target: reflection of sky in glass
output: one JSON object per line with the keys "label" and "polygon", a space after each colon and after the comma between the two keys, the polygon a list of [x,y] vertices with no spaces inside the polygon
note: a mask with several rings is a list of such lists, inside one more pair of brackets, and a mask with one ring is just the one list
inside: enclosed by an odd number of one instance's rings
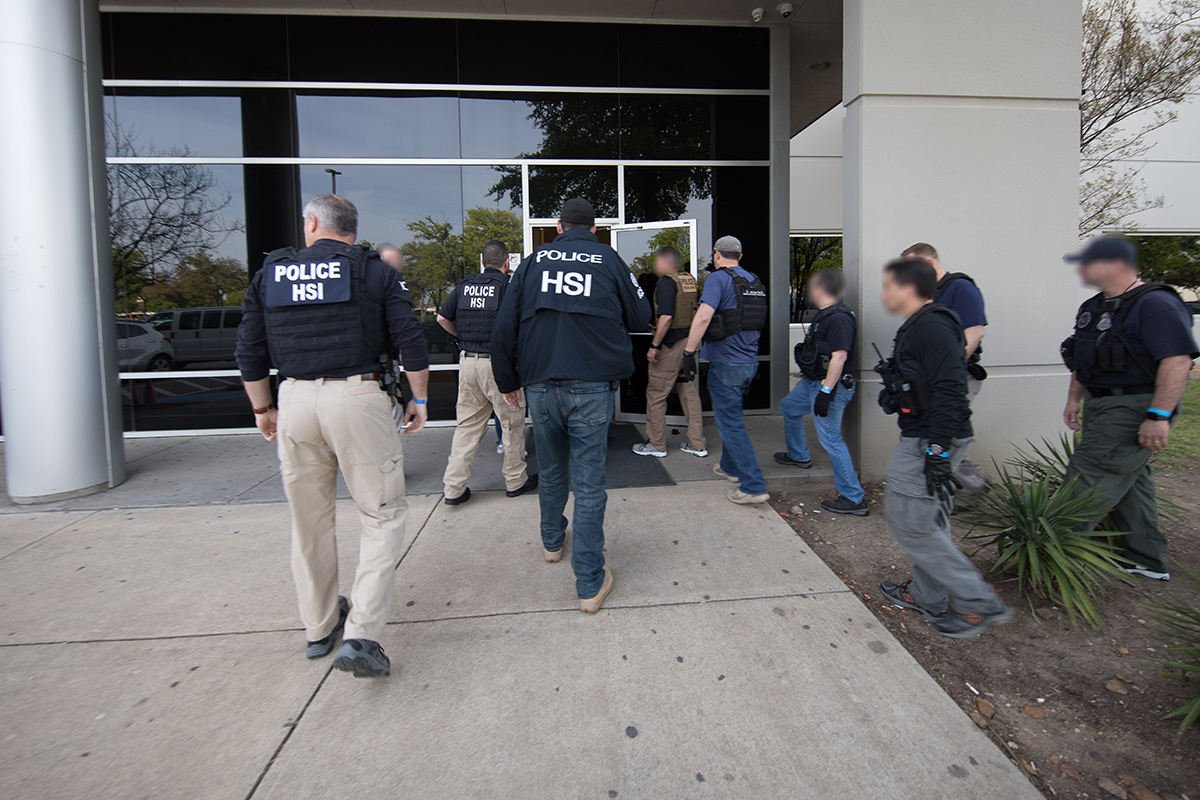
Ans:
{"label": "reflection of sky in glass", "polygon": [[461,117],[461,136],[462,158],[515,158],[522,154],[534,153],[540,148],[543,138],[542,133],[528,117],[531,109],[529,101],[472,97],[462,97],[459,102]]}
{"label": "reflection of sky in glass", "polygon": [[459,158],[457,99],[452,97],[363,97],[299,95],[296,99],[300,155],[304,157]]}
{"label": "reflection of sky in glass", "polygon": [[[242,140],[240,99],[235,97],[104,96],[106,116],[115,122],[126,135],[133,136],[137,155],[144,156],[165,154],[174,149],[187,149],[192,156],[226,157],[242,155]],[[113,155],[112,146],[109,142],[108,154]]]}

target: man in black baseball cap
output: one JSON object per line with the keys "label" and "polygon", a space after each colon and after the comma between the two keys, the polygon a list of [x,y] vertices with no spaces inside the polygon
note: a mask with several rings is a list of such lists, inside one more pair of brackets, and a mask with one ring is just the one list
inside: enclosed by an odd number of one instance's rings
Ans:
{"label": "man in black baseball cap", "polygon": [[1152,454],[1167,448],[1170,429],[1188,380],[1193,359],[1200,355],[1191,331],[1191,315],[1177,292],[1163,284],[1142,282],[1139,277],[1135,244],[1120,236],[1101,236],[1090,241],[1081,252],[1064,257],[1067,262],[1076,263],[1083,282],[1100,290],[1078,309],[1074,334],[1062,343],[1063,360],[1072,373],[1064,421],[1071,430],[1083,432],[1067,469],[1067,479],[1077,478],[1076,494],[1095,488],[1118,531],[1128,531],[1121,539],[1126,572],[1160,580],[1170,580],[1166,538],[1159,529],[1154,480],[1148,466]]}

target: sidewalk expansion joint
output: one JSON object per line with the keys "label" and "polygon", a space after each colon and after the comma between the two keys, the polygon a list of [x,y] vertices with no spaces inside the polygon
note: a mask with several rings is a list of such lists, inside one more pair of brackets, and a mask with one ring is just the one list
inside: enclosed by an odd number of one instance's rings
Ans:
{"label": "sidewalk expansion joint", "polygon": [[[29,542],[0,557],[0,561],[18,553],[25,549],[41,542],[73,525],[81,523],[97,513],[97,509],[86,513],[83,517],[67,523],[55,529],[33,541]],[[45,512],[48,513],[81,513],[79,512]]]}
{"label": "sidewalk expansion joint", "polygon": [[278,633],[303,632],[304,627],[288,627],[275,629],[262,629],[242,631],[228,631],[138,636],[119,637],[113,638],[71,639],[47,641],[0,643],[0,649],[7,648],[66,645],[75,644],[148,642],[221,637]]}
{"label": "sidewalk expansion joint", "polygon": [[275,750],[270,757],[247,794],[244,800],[250,800],[254,795],[281,752],[300,723],[311,704],[315,699],[333,670],[331,663],[325,673],[298,714],[289,727]]}

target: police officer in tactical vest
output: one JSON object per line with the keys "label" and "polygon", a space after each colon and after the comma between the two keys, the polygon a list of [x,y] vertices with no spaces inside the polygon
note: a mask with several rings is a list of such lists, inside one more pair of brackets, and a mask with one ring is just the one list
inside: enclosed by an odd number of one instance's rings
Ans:
{"label": "police officer in tactical vest", "polygon": [[653,290],[653,307],[658,316],[647,353],[648,371],[646,423],[647,441],[633,446],[635,454],[661,458],[666,456],[666,404],[672,388],[676,388],[687,420],[687,441],[681,444],[681,451],[699,457],[708,455],[703,429],[702,409],[698,389],[694,381],[678,382],[686,340],[697,307],[698,291],[695,276],[680,271],[682,256],[675,247],[661,247],[653,255],[653,271],[659,278]]}
{"label": "police officer in tactical vest", "polygon": [[727,490],[727,499],[736,504],[762,503],[769,499],[766,484],[744,421],[743,400],[758,370],[759,339],[766,322],[767,304],[764,286],[756,276],[740,266],[743,244],[734,236],[724,236],[715,241],[712,264],[715,271],[706,281],[683,355],[680,380],[694,380],[698,370],[696,351],[704,343],[700,355],[709,362],[708,387],[717,428],[722,441],[721,462],[713,467],[714,473],[741,486]]}
{"label": "police officer in tactical vest", "polygon": [[612,248],[597,241],[594,208],[587,201],[575,198],[565,202],[558,225],[559,235],[552,243],[541,246],[520,265],[505,294],[492,336],[492,363],[497,385],[512,410],[519,408],[520,390],[524,388],[537,446],[542,537],[545,562],[561,561],[568,521],[563,515],[569,486],[574,492],[572,559],[581,611],[597,612],[614,586],[613,574],[605,564],[603,528],[607,496],[605,468],[608,426],[613,413],[613,385],[634,372],[630,332],[645,330],[651,318],[649,302],[628,267]]}
{"label": "police officer in tactical vest", "polygon": [[876,367],[884,382],[879,401],[886,414],[898,414],[901,440],[893,452],[886,472],[885,516],[891,534],[913,561],[911,580],[898,584],[885,580],[880,589],[894,603],[922,614],[944,635],[953,638],[971,638],[1012,619],[1014,614],[952,540],[949,517],[958,483],[954,476],[972,436],[971,413],[966,395],[965,341],[961,321],[952,309],[932,302],[937,277],[932,266],[920,258],[894,260],[885,267],[882,300],[888,311],[906,319],[896,334],[891,358]]}
{"label": "police officer in tactical vest", "polygon": [[[359,677],[387,676],[391,664],[381,645],[396,568],[401,557],[407,511],[402,447],[392,416],[393,397],[380,386],[388,365],[380,362],[402,351],[413,398],[404,414],[408,434],[421,430],[427,417],[428,355],[407,291],[391,269],[373,252],[357,246],[357,210],[349,200],[330,194],[313,197],[303,211],[306,248],[271,251],[247,288],[235,354],[259,429],[267,440],[277,440],[282,477],[292,517],[292,566],[310,659],[330,654],[343,627],[345,636],[333,666]],[[339,466],[358,509],[362,528],[358,565],[350,598],[338,597],[338,566],[335,533],[335,494]],[[268,374],[272,362],[279,371],[279,406],[273,405]]]}
{"label": "police officer in tactical vest", "polygon": [[465,278],[451,291],[438,312],[437,322],[458,340],[461,353],[456,413],[457,423],[448,464],[444,476],[444,497],[447,505],[458,505],[470,500],[471,493],[467,485],[475,458],[490,418],[496,414],[501,430],[504,458],[502,471],[508,497],[517,497],[537,487],[537,476],[527,476],[525,457],[525,413],[523,408],[511,409],[497,387],[490,360],[492,332],[509,279],[510,266],[507,246],[498,240],[491,240],[482,249],[483,271]]}
{"label": "police officer in tactical vest", "polygon": [[[988,325],[983,297],[974,280],[965,273],[949,273],[942,266],[938,252],[931,244],[917,243],[906,249],[901,256],[920,258],[931,264],[937,276],[933,301],[951,308],[959,317],[963,325],[966,344],[965,351],[968,361],[968,375],[967,386],[968,402],[972,402],[979,393],[988,373],[981,363],[982,348],[981,343]],[[963,459],[956,476],[962,485],[961,497],[968,500],[983,490],[986,484],[986,472],[967,455]]]}
{"label": "police officer in tactical vest", "polygon": [[1100,291],[1079,308],[1073,335],[1062,343],[1063,359],[1072,373],[1064,420],[1069,429],[1083,432],[1071,458],[1066,477],[1077,480],[1075,493],[1095,489],[1117,530],[1128,532],[1122,539],[1126,572],[1160,580],[1170,580],[1166,540],[1159,527],[1154,480],[1149,467],[1151,455],[1167,447],[1170,429],[1186,387],[1193,359],[1200,355],[1192,333],[1191,314],[1172,288],[1156,283],[1143,283],[1138,276],[1136,248],[1124,237],[1110,236],[1094,238],[1080,253],[1065,257],[1068,262],[1076,262],[1082,281]]}
{"label": "police officer in tactical vest", "polygon": [[804,428],[805,416],[812,413],[819,440],[830,457],[835,477],[835,488],[841,496],[822,500],[822,507],[831,512],[861,516],[869,515],[869,507],[842,434],[841,425],[845,409],[855,394],[856,384],[851,370],[856,338],[856,321],[853,311],[841,301],[846,279],[842,270],[826,269],[815,273],[809,280],[808,298],[819,310],[810,323],[804,341],[795,348],[795,359],[800,372],[799,381],[780,406],[784,418],[787,450],[773,456],[778,463],[809,469],[812,464]]}

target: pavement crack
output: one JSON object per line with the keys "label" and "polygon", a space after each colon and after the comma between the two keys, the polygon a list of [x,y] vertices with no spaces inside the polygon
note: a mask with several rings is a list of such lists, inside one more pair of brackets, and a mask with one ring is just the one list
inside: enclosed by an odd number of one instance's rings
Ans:
{"label": "pavement crack", "polygon": [[310,705],[315,699],[333,670],[331,663],[325,673],[296,717],[288,728],[279,744],[266,763],[246,796],[244,800],[250,800],[254,795],[276,760],[294,732],[301,722]]}
{"label": "pavement crack", "polygon": [[[25,549],[43,541],[72,525],[81,523],[97,513],[99,510],[94,510],[84,513],[84,516],[66,523],[59,527],[32,541],[27,543],[0,557],[1,561]],[[60,512],[63,513],[81,513],[79,512]],[[47,512],[50,513],[59,513],[57,512]]]}
{"label": "pavement crack", "polygon": [[117,637],[109,638],[70,639],[47,641],[23,642],[0,643],[0,649],[8,648],[78,644],[109,643],[161,641],[253,635],[276,633],[285,633],[303,631],[302,627],[289,627],[287,628],[263,629],[240,631],[228,631],[197,633]]}
{"label": "pavement crack", "polygon": [[431,508],[425,519],[421,522],[420,526],[408,546],[401,555],[397,562],[396,571],[411,551],[430,520],[437,509],[442,503],[442,499],[438,499]]}

